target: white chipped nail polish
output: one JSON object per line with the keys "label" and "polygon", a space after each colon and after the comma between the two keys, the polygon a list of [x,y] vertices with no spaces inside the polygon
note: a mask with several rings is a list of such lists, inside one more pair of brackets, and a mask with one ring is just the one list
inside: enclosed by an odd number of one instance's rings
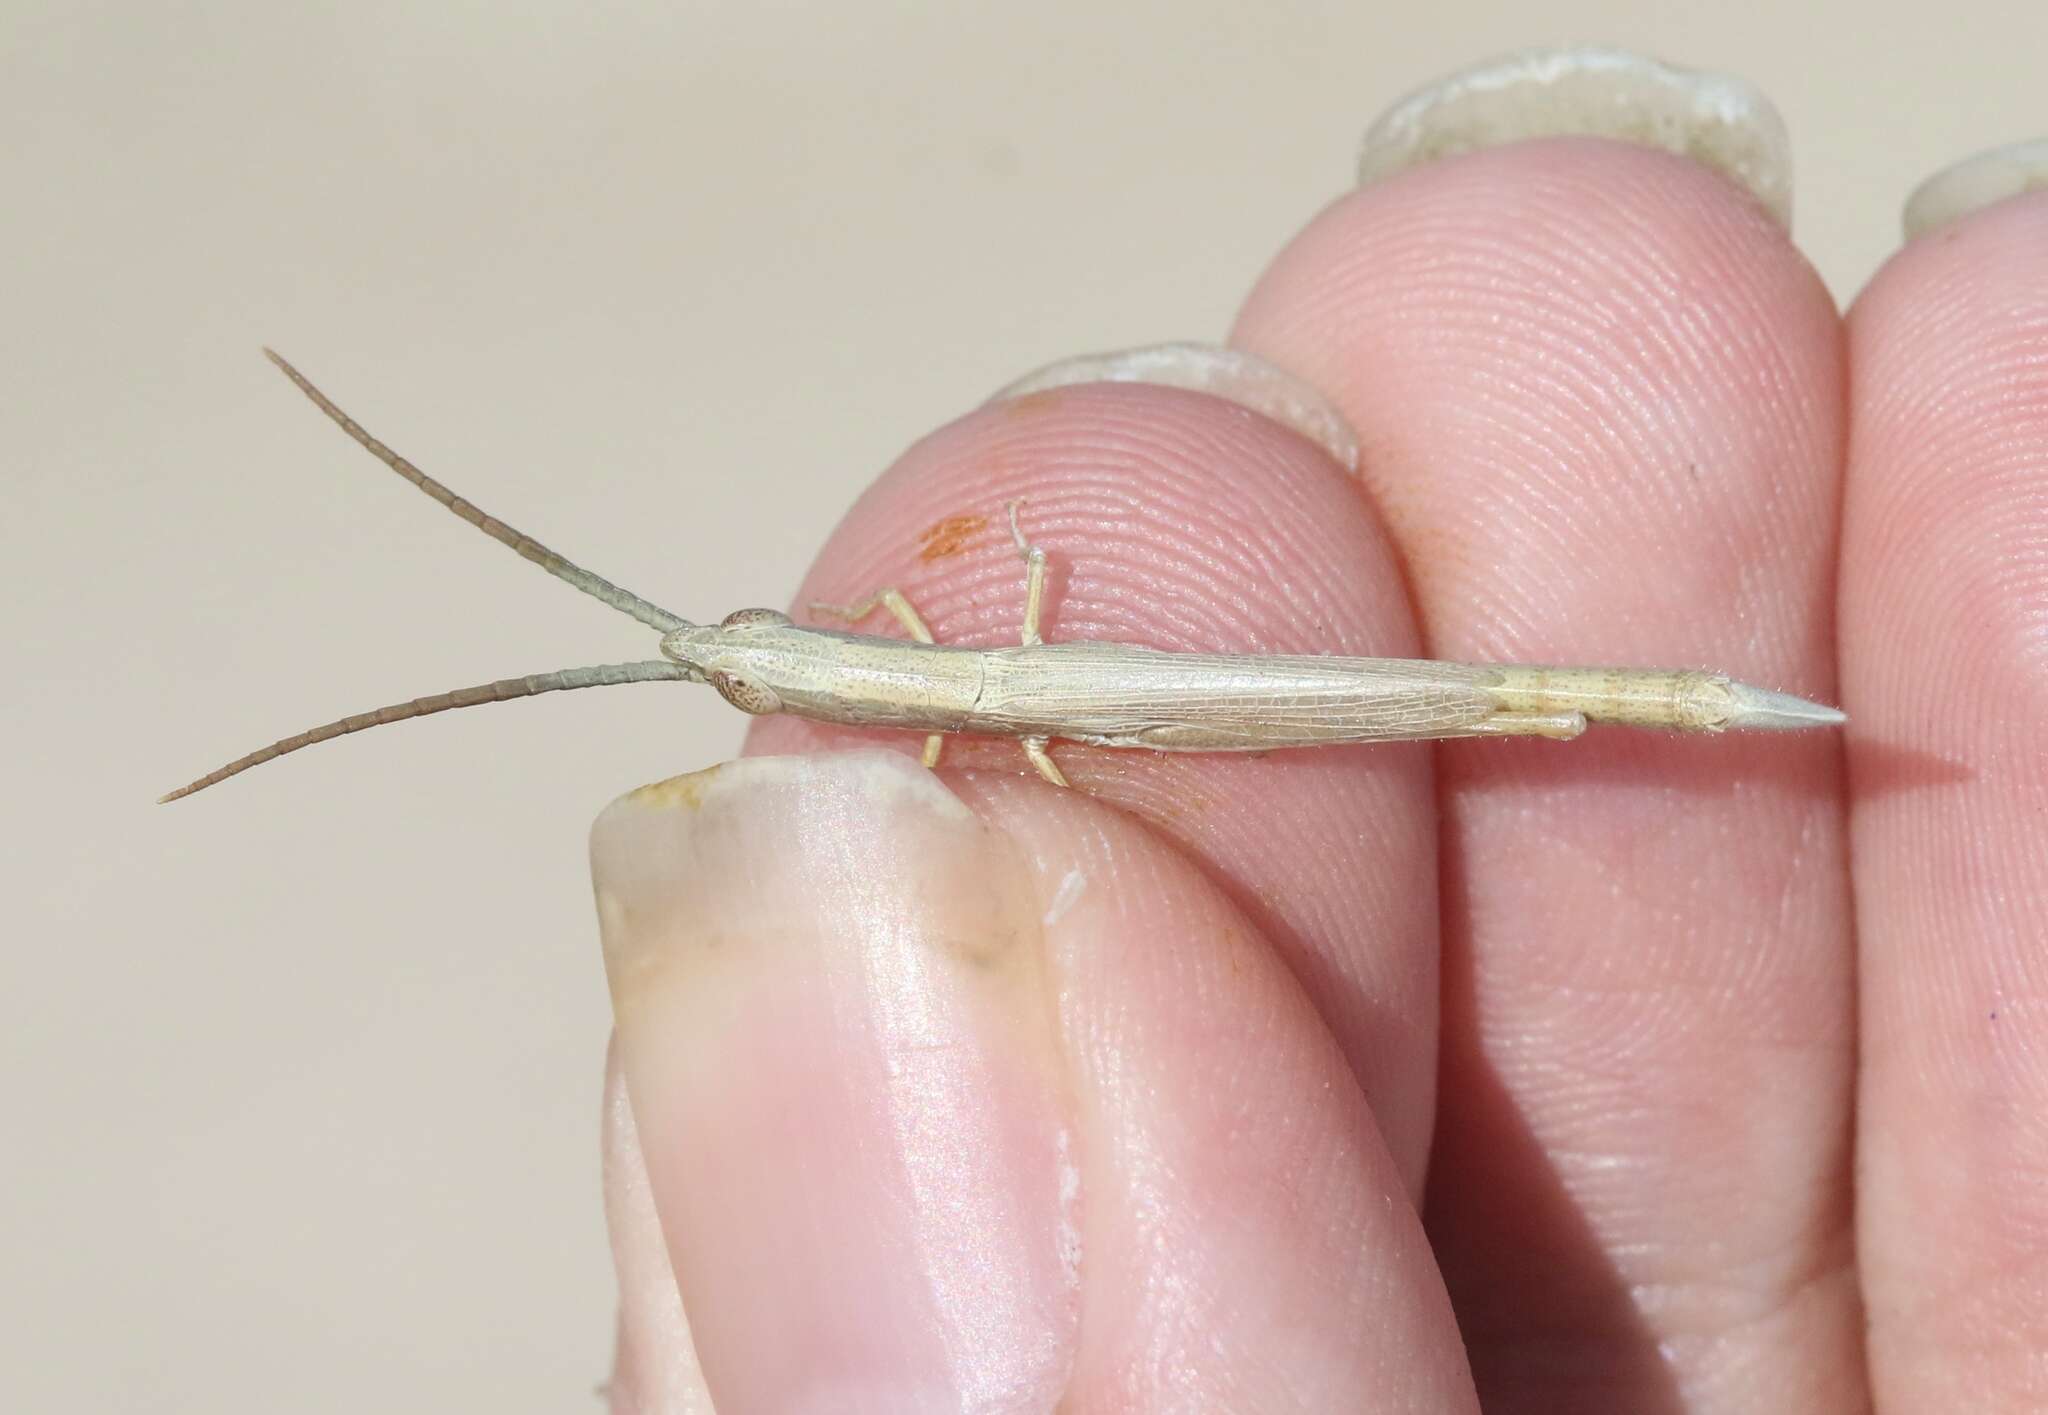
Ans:
{"label": "white chipped nail polish", "polygon": [[1358,169],[1361,185],[1438,158],[1543,136],[1592,136],[1627,141],[1688,157],[1716,170],[1753,194],[1783,226],[1790,226],[1792,190],[1789,138],[1782,117],[1758,88],[1741,78],[1680,68],[1625,51],[1591,46],[1528,50],[1452,74],[1403,99],[1380,116],[1368,129]]}
{"label": "white chipped nail polish", "polygon": [[1912,240],[2002,200],[2032,191],[2048,189],[2048,139],[2006,145],[1973,155],[1934,174],[1915,188],[1904,205],[1902,222],[1906,240]]}
{"label": "white chipped nail polish", "polygon": [[1315,388],[1256,355],[1222,346],[1196,342],[1174,342],[1064,359],[1035,370],[998,390],[988,401],[995,402],[1066,386],[1104,382],[1144,383],[1201,392],[1233,402],[1289,428],[1321,447],[1347,470],[1356,470],[1358,459],[1357,435],[1334,405]]}

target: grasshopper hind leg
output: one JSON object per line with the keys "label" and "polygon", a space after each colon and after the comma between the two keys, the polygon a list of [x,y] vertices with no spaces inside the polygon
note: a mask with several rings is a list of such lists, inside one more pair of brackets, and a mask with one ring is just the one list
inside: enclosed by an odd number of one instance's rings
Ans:
{"label": "grasshopper hind leg", "polygon": [[1475,736],[1534,736],[1558,740],[1571,740],[1582,734],[1588,725],[1585,715],[1577,711],[1549,713],[1518,711],[1498,711],[1491,716],[1463,729],[1465,734]]}

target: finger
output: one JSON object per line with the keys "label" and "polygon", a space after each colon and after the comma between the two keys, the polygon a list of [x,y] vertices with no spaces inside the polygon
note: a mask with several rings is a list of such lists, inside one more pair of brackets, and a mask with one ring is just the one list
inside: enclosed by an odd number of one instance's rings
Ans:
{"label": "finger", "polygon": [[901,754],[867,753],[750,760],[640,791],[609,808],[593,831],[593,865],[622,1065],[662,1235],[709,1391],[721,1409],[1337,1409],[1368,1388],[1392,1408],[1475,1409],[1454,1324],[1414,1211],[1346,1066],[1265,939],[1195,870],[1130,817],[1075,793],[987,778],[963,800]]}
{"label": "finger", "polygon": [[1966,1389],[1973,1409],[2039,1409],[2048,1403],[2048,1297],[2048,972],[2041,947],[2048,934],[2048,340],[2048,197],[2033,195],[1965,216],[1909,245],[1873,281],[1850,316],[1854,424],[1843,550],[1843,678],[1856,712],[1851,762],[1856,893],[1861,932],[1864,1070],[1861,1083],[1859,1232],[1878,1399],[1887,1409],[1937,1409]]}
{"label": "finger", "polygon": [[710,1395],[700,1371],[665,1243],[614,1037],[607,1054],[603,1102],[602,1153],[605,1212],[619,1294],[614,1366],[604,1390],[610,1410],[620,1415],[711,1415]]}
{"label": "finger", "polygon": [[[1452,743],[1439,756],[1446,824],[1446,1030],[1438,1138],[1426,1210],[1485,1396],[1503,1408],[1646,1409],[1687,1397],[1699,1408],[1808,1408],[1842,1398],[1860,1380],[1847,1228],[1850,955],[1835,744],[1830,738],[1691,740],[1603,731],[1574,744]],[[1609,141],[1559,140],[1492,148],[1408,171],[1340,202],[1293,242],[1250,298],[1235,338],[1330,392],[1360,433],[1363,472],[1401,548],[1432,654],[1453,659],[1700,665],[1827,700],[1833,507],[1842,435],[1838,324],[1824,291],[1773,221],[1733,184],[1694,162]]]}
{"label": "finger", "polygon": [[[1415,650],[1412,624],[1386,544],[1350,478],[1317,444],[1232,402],[1155,386],[1088,385],[1045,391],[991,405],[917,444],[859,501],[823,552],[796,602],[849,602],[889,583],[905,591],[941,643],[985,647],[1018,643],[1026,578],[1002,512],[1008,499],[1024,498],[1020,524],[1051,561],[1043,634],[1048,641],[1103,638],[1177,649],[1403,655]],[[1364,1086],[1412,1193],[1419,1193],[1433,1107],[1436,999],[1435,836],[1426,755],[1412,746],[1331,749],[1253,757],[1114,751],[1055,742],[1053,756],[1077,789],[1131,811],[1187,853],[1275,945],[1306,986]],[[859,741],[918,751],[915,736],[826,730],[785,716],[757,722],[749,751],[794,752]],[[945,765],[1018,774],[1030,771],[1014,741],[954,737],[946,745]]]}

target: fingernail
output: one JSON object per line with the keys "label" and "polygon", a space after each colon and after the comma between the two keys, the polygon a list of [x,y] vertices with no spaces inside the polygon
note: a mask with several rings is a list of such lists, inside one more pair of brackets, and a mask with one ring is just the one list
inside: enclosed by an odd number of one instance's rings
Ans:
{"label": "fingernail", "polygon": [[631,793],[605,810],[592,831],[593,876],[623,1069],[654,1198],[703,1374],[719,1408],[929,1410],[1051,1408],[1073,1354],[1076,1278],[1067,1096],[1036,901],[1021,857],[927,771],[891,753],[749,759]]}
{"label": "fingernail", "polygon": [[1943,169],[1916,186],[1904,205],[1902,224],[1908,242],[2000,201],[2032,191],[2048,189],[2048,140],[2038,140],[1989,149]]}
{"label": "fingernail", "polygon": [[1622,50],[1592,47],[1529,49],[1455,73],[1410,95],[1383,113],[1367,131],[1359,167],[1361,186],[1442,157],[1539,137],[1592,136],[1631,142],[1688,157],[1714,169],[1750,192],[1783,226],[1790,227],[1792,190],[1789,136],[1774,105],[1751,82],[1732,76],[1683,69]]}
{"label": "fingernail", "polygon": [[1073,357],[1046,365],[999,389],[988,401],[995,402],[1069,385],[1105,382],[1133,382],[1185,389],[1225,399],[1289,428],[1320,447],[1348,470],[1356,470],[1358,459],[1357,435],[1331,402],[1312,386],[1256,355],[1222,346],[1195,342],[1175,342]]}

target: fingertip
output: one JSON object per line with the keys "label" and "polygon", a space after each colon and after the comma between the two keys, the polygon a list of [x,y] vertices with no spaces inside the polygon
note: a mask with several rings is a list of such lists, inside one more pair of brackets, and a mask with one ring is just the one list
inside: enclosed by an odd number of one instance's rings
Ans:
{"label": "fingertip", "polygon": [[[1703,658],[1698,629],[1770,612],[1777,588],[1752,584],[1748,602],[1725,604],[1737,567],[1788,541],[1821,544],[1835,512],[1840,450],[1841,328],[1831,297],[1784,232],[1714,171],[1669,153],[1601,139],[1553,138],[1480,151],[1418,167],[1347,197],[1317,217],[1280,253],[1246,301],[1232,336],[1328,391],[1362,435],[1361,475],[1401,549],[1442,657],[1664,653],[1741,672],[1757,665]],[[1643,643],[1517,642],[1536,616],[1563,628],[1622,618],[1663,637]],[[1822,565],[1796,567],[1803,596],[1821,588]],[[1446,631],[1465,623],[1492,631],[1471,641]]]}
{"label": "fingertip", "polygon": [[2048,913],[2048,755],[2048,553],[2048,293],[2041,256],[2048,247],[2048,192],[2013,196],[1926,233],[1891,258],[1850,311],[1854,439],[1843,535],[1841,634],[1844,688],[1857,708],[1861,743],[1850,754],[1863,1068],[1858,1118],[1858,1264],[1867,1311],[1894,1339],[1873,1350],[1872,1379],[1880,1402],[1936,1408],[1962,1380],[1988,1400],[2039,1392],[2045,1325],[2038,1284],[2014,1247],[2014,1234],[2048,1232],[2039,1121],[2048,1084],[2048,1032],[2028,997]]}
{"label": "fingertip", "polygon": [[[1438,754],[1445,808],[1444,1031],[1431,1198],[1446,1275],[1469,1329],[1482,1388],[1567,1406],[1592,1398],[1654,1404],[1673,1387],[1711,1383],[1728,1362],[1790,1380],[1815,1360],[1799,1341],[1751,1320],[1809,1279],[1804,1252],[1836,1237],[1841,1132],[1830,1130],[1853,1059],[1838,755],[1827,736],[1679,740],[1614,732],[1539,756],[1508,743],[1447,744]],[[1832,697],[1834,547],[1846,432],[1841,325],[1824,287],[1775,221],[1720,174],[1682,156],[1600,139],[1556,138],[1488,148],[1410,168],[1332,205],[1278,257],[1247,302],[1233,336],[1328,391],[1361,433],[1361,474],[1402,551],[1432,656],[1478,662],[1689,664]],[[1734,1125],[1657,1104],[1677,1086],[1736,1094],[1760,1067],[1782,1081]],[[1737,1200],[1758,1184],[1805,1195],[1796,1244]],[[1853,1334],[1855,1312],[1834,1301],[1830,1337]],[[1714,900],[1672,929],[1671,899]],[[1820,1038],[1788,1070],[1781,1038]],[[1527,1263],[1530,1238],[1556,1261]],[[1709,1357],[1694,1340],[1719,1322]]]}
{"label": "fingertip", "polygon": [[[1026,500],[1025,530],[1049,555],[1042,632],[1046,642],[1097,640],[1201,652],[1326,653],[1405,658],[1418,654],[1407,595],[1383,530],[1353,476],[1296,432],[1224,399],[1147,383],[1065,385],[988,405],[918,442],[857,504],[826,546],[797,600],[849,601],[894,584],[916,604],[939,644],[991,649],[1018,643],[1026,585],[1002,511],[1008,500]],[[1054,743],[1053,758],[1077,789],[1136,814],[1200,865],[1284,952],[1374,1095],[1403,1172],[1418,1192],[1428,1152],[1435,1062],[1436,892],[1413,887],[1436,870],[1429,749],[1408,743],[1273,753],[1163,753]],[[909,736],[824,726],[784,716],[756,720],[747,750],[796,753],[866,743],[913,753]],[[1031,769],[1014,740],[957,735],[945,741],[948,768],[1023,774]]]}
{"label": "fingertip", "polygon": [[655,1211],[707,1385],[722,1408],[980,1409],[998,1391],[1039,1407],[1055,1399],[1073,1338],[1072,1269],[1064,1254],[1061,1154],[1070,1125],[1037,944],[1038,913],[1003,842],[923,768],[889,753],[751,759],[635,792],[609,807],[592,831],[592,862],[621,1062]]}

